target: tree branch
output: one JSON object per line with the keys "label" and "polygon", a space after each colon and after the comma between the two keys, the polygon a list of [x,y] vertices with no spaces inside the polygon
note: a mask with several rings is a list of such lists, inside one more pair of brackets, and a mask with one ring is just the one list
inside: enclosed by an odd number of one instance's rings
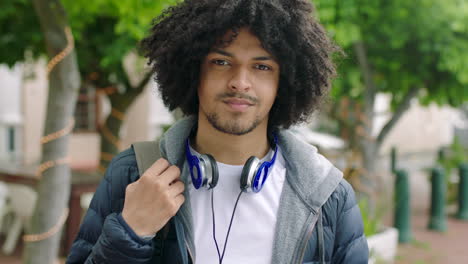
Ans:
{"label": "tree branch", "polygon": [[135,88],[134,86],[134,90],[137,94],[141,93],[151,79],[151,78],[153,75],[154,74],[150,71],[148,72],[147,72],[143,79],[140,82]]}
{"label": "tree branch", "polygon": [[376,96],[377,89],[373,79],[373,75],[372,68],[368,60],[365,44],[361,41],[354,44],[354,49],[356,53],[359,65],[363,75],[365,86],[365,91],[364,95],[365,103],[365,111],[366,117],[370,120],[372,120],[372,115],[374,108],[375,94]]}
{"label": "tree branch", "polygon": [[132,85],[126,71],[125,70],[122,64],[119,70],[120,70],[120,74],[122,78],[123,84],[125,85],[126,89],[125,95],[131,95],[136,96],[140,94],[144,89],[150,80],[152,76],[153,75],[151,71],[148,71],[140,82],[135,86]]}
{"label": "tree branch", "polygon": [[412,86],[403,98],[402,102],[399,104],[391,119],[389,120],[381,130],[376,140],[377,145],[377,149],[379,149],[384,140],[388,135],[391,130],[394,126],[408,109],[410,105],[411,100],[415,97],[416,97],[420,89],[415,86]]}
{"label": "tree branch", "polygon": [[119,74],[122,80],[126,90],[125,89],[125,93],[130,92],[130,94],[133,89],[131,88],[133,88],[129,78],[128,77],[127,73],[124,68],[123,63],[121,63],[118,68]]}
{"label": "tree branch", "polygon": [[[377,88],[374,81],[373,76],[373,70],[371,65],[368,60],[368,57],[365,45],[363,41],[360,41],[355,43],[353,47],[356,54],[359,65],[364,79],[365,87],[363,94],[364,100],[364,114],[363,118],[365,135],[367,135],[370,139],[373,129],[374,111],[375,99],[377,92]],[[369,148],[368,140],[365,137],[360,140],[363,144],[363,149]],[[368,150],[364,150],[364,152],[368,153]]]}

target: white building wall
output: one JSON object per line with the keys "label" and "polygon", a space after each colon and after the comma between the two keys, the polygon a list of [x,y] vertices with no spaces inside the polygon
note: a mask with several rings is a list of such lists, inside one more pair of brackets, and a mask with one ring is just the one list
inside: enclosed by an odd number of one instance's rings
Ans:
{"label": "white building wall", "polygon": [[162,126],[164,125],[171,124],[174,120],[171,113],[165,107],[161,99],[157,90],[157,84],[153,81],[151,81],[142,93],[129,108],[128,113],[129,118],[126,119],[122,127],[121,135],[123,136],[122,145],[122,149],[128,148],[133,142],[153,140],[162,134]]}
{"label": "white building wall", "polygon": [[148,90],[149,110],[149,138],[154,139],[158,138],[163,132],[162,127],[166,125],[172,124],[175,120],[173,116],[164,105],[161,98],[160,94],[158,90],[158,86],[156,82],[152,81],[150,85]]}
{"label": "white building wall", "polygon": [[148,132],[149,128],[148,115],[149,102],[147,96],[148,98],[148,89],[145,89],[135,100],[132,104],[127,111],[126,118],[123,123],[121,129],[121,148],[122,150],[130,147],[131,144],[136,141],[144,141],[149,140]]}
{"label": "white building wall", "polygon": [[[446,106],[442,107],[432,104],[427,107],[421,106],[417,100],[413,100],[409,109],[402,117],[388,135],[382,146],[381,153],[384,154],[389,153],[392,146],[397,146],[399,153],[436,152],[440,147],[445,146],[451,143],[453,139],[454,126],[457,120],[458,110]],[[374,137],[380,131],[390,117],[389,110],[390,99],[388,95],[383,94],[379,94],[376,101],[376,111],[379,115],[375,120],[375,129]]]}
{"label": "white building wall", "polygon": [[[23,71],[23,67],[21,64],[17,64],[11,68],[5,65],[0,65],[0,158],[13,161],[20,159],[22,154],[21,148],[22,148],[23,113],[21,108],[22,104],[22,97],[21,82]],[[9,145],[9,130],[14,130],[14,150],[11,152]]]}

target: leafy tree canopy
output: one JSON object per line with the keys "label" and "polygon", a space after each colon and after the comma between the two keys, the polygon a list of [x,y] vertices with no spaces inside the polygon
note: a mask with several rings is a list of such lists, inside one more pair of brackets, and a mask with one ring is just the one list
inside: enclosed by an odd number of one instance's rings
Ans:
{"label": "leafy tree canopy", "polygon": [[[92,79],[99,86],[105,86],[120,83],[125,83],[127,79],[122,65],[123,57],[136,48],[139,40],[143,38],[150,26],[152,19],[161,13],[163,9],[177,1],[173,0],[154,1],[146,0],[121,0],[117,1],[109,0],[63,0],[62,2],[68,14],[74,37],[80,71],[83,77]],[[29,52],[35,58],[45,54],[43,38],[35,12],[30,0],[9,0],[1,3],[0,14],[0,30],[2,34],[0,38],[0,63],[5,63],[11,66],[17,62],[25,60],[25,51]]]}
{"label": "leafy tree canopy", "polygon": [[383,0],[315,0],[320,19],[337,43],[343,47],[348,57],[340,63],[340,78],[336,81],[332,96],[338,97],[345,96],[360,100],[363,96],[365,87],[362,78],[362,74],[358,66],[354,45],[359,42],[365,43],[368,60],[373,70],[373,79],[379,92],[384,92],[392,94],[392,106],[396,108],[411,87],[423,88],[425,92],[421,94],[420,100],[424,105],[433,102],[458,106],[468,99],[468,2],[461,0],[449,0],[445,1],[431,0],[416,0],[412,1],[398,0],[387,1]]}

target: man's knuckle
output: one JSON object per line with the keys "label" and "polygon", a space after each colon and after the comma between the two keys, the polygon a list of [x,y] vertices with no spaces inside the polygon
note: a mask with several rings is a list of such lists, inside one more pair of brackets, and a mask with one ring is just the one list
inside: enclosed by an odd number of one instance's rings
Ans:
{"label": "man's knuckle", "polygon": [[167,170],[167,172],[171,174],[172,175],[179,175],[180,173],[180,171],[177,166],[171,165],[173,166],[170,166]]}
{"label": "man's knuckle", "polygon": [[177,187],[179,188],[177,189],[179,193],[183,193],[185,190],[185,185],[182,183],[180,183]]}
{"label": "man's knuckle", "polygon": [[173,169],[175,173],[179,175],[180,174],[180,170],[177,166],[173,165],[172,168]]}
{"label": "man's knuckle", "polygon": [[169,166],[169,162],[165,159],[163,158],[161,158],[157,160],[156,165],[159,167],[167,167]]}
{"label": "man's knuckle", "polygon": [[148,182],[150,178],[150,174],[148,170],[137,180],[140,182],[146,183]]}
{"label": "man's knuckle", "polygon": [[151,168],[149,169],[147,169],[140,178],[139,181],[147,182],[148,181],[151,179],[153,174]]}
{"label": "man's knuckle", "polygon": [[132,192],[135,187],[135,184],[133,183],[128,185],[127,185],[125,189],[126,194],[127,193]]}

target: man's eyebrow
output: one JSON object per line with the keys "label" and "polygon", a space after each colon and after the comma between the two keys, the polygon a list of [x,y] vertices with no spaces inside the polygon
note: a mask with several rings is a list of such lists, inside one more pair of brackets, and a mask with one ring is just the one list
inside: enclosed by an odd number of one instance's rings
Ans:
{"label": "man's eyebrow", "polygon": [[[234,55],[226,51],[219,49],[213,49],[211,52],[217,53],[222,55],[225,56],[229,57],[234,58]],[[258,57],[254,57],[253,60],[263,61],[266,60],[274,60],[273,57],[269,56],[262,56]]]}
{"label": "man's eyebrow", "polygon": [[259,56],[261,57],[256,57],[252,59],[255,60],[262,61],[267,60],[274,60],[273,57],[269,56]]}
{"label": "man's eyebrow", "polygon": [[217,53],[222,55],[225,56],[230,57],[234,57],[234,55],[230,53],[220,49],[213,49],[211,52]]}

